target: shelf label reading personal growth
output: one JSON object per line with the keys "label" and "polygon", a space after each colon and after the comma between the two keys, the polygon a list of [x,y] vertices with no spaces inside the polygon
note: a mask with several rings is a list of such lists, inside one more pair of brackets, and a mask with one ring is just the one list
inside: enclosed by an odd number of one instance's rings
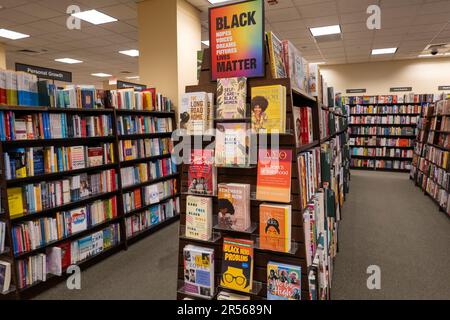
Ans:
{"label": "shelf label reading personal growth", "polygon": [[262,0],[251,0],[238,3],[210,8],[209,15],[211,62],[211,67],[212,81],[220,78],[243,77],[251,78],[254,77],[263,77],[265,73],[264,44],[264,5]]}
{"label": "shelf label reading personal growth", "polygon": [[412,87],[392,87],[394,88],[390,88],[390,92],[408,92],[412,91]]}
{"label": "shelf label reading personal growth", "polygon": [[15,71],[21,71],[35,75],[39,78],[59,81],[66,82],[72,82],[72,73],[67,71],[58,70],[49,68],[42,67],[29,65],[20,63],[15,63]]}

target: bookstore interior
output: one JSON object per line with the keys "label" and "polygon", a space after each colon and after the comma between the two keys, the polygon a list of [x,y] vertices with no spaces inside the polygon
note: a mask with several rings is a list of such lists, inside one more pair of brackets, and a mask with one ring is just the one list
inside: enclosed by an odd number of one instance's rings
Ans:
{"label": "bookstore interior", "polygon": [[109,0],[105,1],[65,0],[0,1],[0,300],[144,299],[149,300],[280,300],[409,299],[450,299],[450,84],[450,0],[253,0],[241,1],[211,0]]}

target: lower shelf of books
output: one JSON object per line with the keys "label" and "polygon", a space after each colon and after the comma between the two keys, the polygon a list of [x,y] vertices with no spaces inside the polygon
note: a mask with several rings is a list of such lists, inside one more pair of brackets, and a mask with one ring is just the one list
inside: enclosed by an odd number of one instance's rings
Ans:
{"label": "lower shelf of books", "polygon": [[127,240],[128,244],[130,244],[143,238],[149,234],[157,231],[166,226],[175,222],[179,220],[180,216],[181,215],[177,214],[172,217],[166,219],[160,222],[150,226],[150,227],[143,230],[135,233],[129,236],[127,236]]}
{"label": "lower shelf of books", "polygon": [[384,168],[380,168],[362,167],[350,167],[351,170],[361,170],[374,171],[378,171],[395,172],[410,172],[410,169],[402,169]]}

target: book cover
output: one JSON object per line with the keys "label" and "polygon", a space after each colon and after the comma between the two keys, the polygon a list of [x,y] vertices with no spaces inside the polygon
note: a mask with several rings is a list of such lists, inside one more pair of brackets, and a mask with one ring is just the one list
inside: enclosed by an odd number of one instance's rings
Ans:
{"label": "book cover", "polygon": [[240,119],[246,117],[246,107],[247,85],[247,79],[243,77],[233,78],[223,78],[217,80],[217,100],[216,119]]}
{"label": "book cover", "polygon": [[88,158],[88,166],[91,167],[99,166],[103,165],[103,148],[101,147],[89,147],[87,148]]}
{"label": "book cover", "polygon": [[61,276],[62,274],[62,249],[59,247],[52,247],[46,249],[46,265],[47,273],[52,274],[57,276]]}
{"label": "book cover", "polygon": [[70,149],[71,162],[72,166],[71,168],[72,170],[83,169],[85,168],[85,159],[84,146],[71,146]]}
{"label": "book cover", "polygon": [[245,231],[250,228],[251,224],[250,211],[250,185],[246,184],[236,184],[238,183],[228,184],[223,183],[218,185],[218,217],[219,219],[218,224],[220,228],[241,231]]}
{"label": "book cover", "polygon": [[285,149],[275,150],[271,150],[259,149],[258,165],[257,186],[256,198],[259,200],[281,202],[289,203],[291,200],[291,186],[292,164],[292,150]]}
{"label": "book cover", "polygon": [[210,240],[212,233],[212,198],[199,197],[193,196],[188,196],[186,199],[186,237],[202,240]]}
{"label": "book cover", "polygon": [[4,261],[0,261],[0,292],[5,292],[9,291],[11,280],[11,266],[9,262]]}
{"label": "book cover", "polygon": [[24,212],[23,192],[21,187],[16,187],[18,188],[11,188],[7,189],[8,199],[9,213],[11,218],[15,218],[18,217],[23,216]]}
{"label": "book cover", "polygon": [[251,292],[253,281],[253,241],[251,240],[224,238],[223,243],[222,272],[220,284],[222,287],[244,292]]}
{"label": "book cover", "polygon": [[275,85],[271,86],[251,87],[251,108],[252,130],[257,133],[285,133],[286,129],[286,87],[279,85]]}
{"label": "book cover", "polygon": [[216,195],[216,180],[217,170],[214,164],[214,150],[206,149],[193,149],[191,152],[191,164],[189,165],[188,176],[188,192],[194,194]]}
{"label": "book cover", "polygon": [[287,74],[286,72],[285,65],[283,57],[283,46],[282,41],[277,38],[273,32],[266,32],[269,51],[269,55],[271,67],[272,76],[274,79],[287,78]]}
{"label": "book cover", "polygon": [[215,292],[214,282],[214,250],[210,248],[205,248],[191,245],[187,245],[183,250],[184,274],[184,289],[185,291],[195,295],[207,297],[213,297]]}
{"label": "book cover", "polygon": [[260,207],[260,223],[259,221],[260,248],[274,251],[287,252],[291,251],[291,206],[281,205],[261,204]]}
{"label": "book cover", "polygon": [[206,92],[197,92],[195,93],[186,93],[182,95],[181,100],[181,104],[179,112],[180,125],[180,129],[186,130],[188,135],[202,135],[207,130],[208,126],[208,96]]}
{"label": "book cover", "polygon": [[218,166],[223,166],[232,165],[243,166],[248,165],[250,161],[249,156],[250,141],[249,132],[249,123],[223,123],[217,124],[216,133],[216,145],[215,164]]}
{"label": "book cover", "polygon": [[74,234],[83,231],[87,229],[87,222],[86,207],[81,207],[83,208],[78,208],[70,211],[71,221],[71,230],[72,234]]}
{"label": "book cover", "polygon": [[274,262],[269,262],[267,266],[267,300],[301,300],[301,267]]}
{"label": "book cover", "polygon": [[70,242],[64,242],[58,246],[61,250],[61,266],[63,270],[67,269],[71,264],[71,246]]}

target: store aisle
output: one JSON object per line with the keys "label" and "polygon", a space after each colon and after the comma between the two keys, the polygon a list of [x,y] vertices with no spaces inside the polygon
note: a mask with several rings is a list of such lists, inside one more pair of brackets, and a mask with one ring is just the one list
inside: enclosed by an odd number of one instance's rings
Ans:
{"label": "store aisle", "polygon": [[[349,195],[343,211],[343,220],[340,227],[340,251],[336,259],[332,293],[333,299],[450,299],[450,219],[440,212],[435,204],[416,187],[406,174],[382,172],[353,171]],[[378,265],[381,269],[381,290],[369,290],[366,283],[369,276],[366,272],[369,265]]]}
{"label": "store aisle", "polygon": [[36,299],[64,300],[81,299],[94,299],[107,300],[111,299],[140,300],[144,299],[159,300],[176,299],[178,252],[178,223],[175,223],[129,247],[128,251],[122,251],[89,268],[82,272],[82,290],[67,290],[65,282],[39,295]]}

